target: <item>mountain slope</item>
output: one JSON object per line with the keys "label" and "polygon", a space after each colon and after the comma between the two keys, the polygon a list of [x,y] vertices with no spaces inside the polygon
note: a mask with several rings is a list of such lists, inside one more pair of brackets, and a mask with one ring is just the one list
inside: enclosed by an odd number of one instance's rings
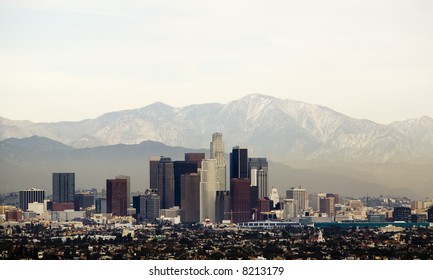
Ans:
{"label": "mountain slope", "polygon": [[291,100],[280,99],[265,95],[253,94],[226,104],[202,104],[176,108],[160,103],[155,103],[139,109],[108,113],[95,119],[78,122],[36,123],[0,119],[0,139],[11,137],[18,138],[39,135],[79,148],[119,144],[136,144],[146,141],[157,141],[167,145],[194,148],[208,148],[211,134],[217,131],[223,133],[227,151],[233,146],[239,145],[248,147],[250,154],[256,156],[266,156],[272,160],[286,163],[303,160],[310,161],[318,160],[332,162],[346,161],[351,162],[428,162],[433,160],[433,120],[427,117],[388,125],[383,125],[367,120],[354,119],[325,107]]}
{"label": "mountain slope", "polygon": [[[76,172],[76,188],[96,188],[100,190],[105,188],[106,179],[122,174],[131,175],[131,190],[136,191],[142,191],[148,187],[149,177],[149,156],[160,155],[170,157],[174,160],[183,160],[185,152],[204,152],[209,155],[208,150],[188,149],[180,147],[171,147],[157,142],[147,141],[137,144],[126,145],[120,144],[109,146],[76,149],[43,137],[33,137],[22,139],[9,139],[0,141],[0,192],[12,192],[31,187],[38,187],[46,190],[49,195],[52,191],[51,182],[53,172]],[[285,191],[291,187],[301,185],[305,186],[310,193],[317,192],[330,192],[353,196],[397,194],[413,197],[417,197],[417,192],[398,185],[390,187],[387,183],[376,180],[363,180],[365,173],[351,171],[340,173],[336,172],[339,168],[325,170],[297,169],[280,163],[270,162],[270,186],[277,187],[281,196],[285,196]],[[421,196],[427,192],[420,192]]]}

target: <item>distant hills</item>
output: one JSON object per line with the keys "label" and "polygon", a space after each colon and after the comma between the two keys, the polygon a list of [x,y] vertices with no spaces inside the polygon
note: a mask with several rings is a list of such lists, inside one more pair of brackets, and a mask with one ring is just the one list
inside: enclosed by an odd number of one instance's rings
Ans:
{"label": "distant hills", "polygon": [[35,123],[28,121],[17,121],[0,118],[0,191],[16,190],[32,186],[51,187],[51,172],[72,171],[77,172],[77,184],[81,187],[104,187],[105,179],[120,174],[131,175],[136,184],[134,189],[145,189],[148,181],[148,156],[153,155],[164,155],[180,160],[185,152],[198,151],[207,151],[212,133],[222,131],[227,153],[234,146],[246,146],[250,156],[267,157],[271,164],[271,184],[280,188],[282,196],[284,190],[291,186],[304,185],[311,191],[338,192],[349,195],[404,194],[414,197],[433,196],[433,118],[423,117],[385,125],[366,120],[355,119],[322,106],[257,94],[253,94],[226,104],[201,104],[175,108],[162,103],[155,103],[139,109],[108,113],[96,118],[77,122]]}
{"label": "distant hills", "polygon": [[280,99],[265,95],[253,94],[227,104],[201,104],[178,108],[174,108],[162,103],[155,103],[139,109],[108,113],[94,119],[77,122],[35,123],[27,121],[14,121],[0,118],[0,140],[13,137],[22,138],[37,135],[49,138],[76,148],[81,148],[120,144],[138,144],[144,141],[156,141],[167,145],[191,148],[209,148],[211,133],[222,132],[227,151],[234,145],[247,146],[253,155],[266,156],[275,161],[286,163],[295,161],[362,162],[405,162],[418,163],[433,162],[433,119],[426,117],[383,125],[367,120],[354,119],[325,107],[291,100]]}

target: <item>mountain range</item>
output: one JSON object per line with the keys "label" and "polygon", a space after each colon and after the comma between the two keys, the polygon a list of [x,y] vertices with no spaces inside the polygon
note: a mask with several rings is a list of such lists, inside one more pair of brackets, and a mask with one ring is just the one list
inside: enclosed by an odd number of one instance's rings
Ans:
{"label": "mountain range", "polygon": [[[246,146],[250,156],[267,157],[282,173],[291,174],[285,177],[273,173],[276,183],[287,186],[301,184],[320,184],[311,188],[326,186],[331,188],[345,181],[348,192],[368,194],[369,188],[392,193],[402,189],[408,195],[431,196],[433,160],[433,119],[427,116],[386,125],[367,120],[355,119],[322,106],[257,94],[253,94],[226,104],[200,104],[177,108],[161,103],[155,103],[138,109],[107,113],[97,118],[74,122],[38,123],[10,120],[0,117],[1,180],[16,171],[14,167],[27,168],[19,172],[32,172],[31,168],[43,166],[53,159],[47,156],[59,157],[56,162],[57,169],[66,164],[64,155],[72,155],[70,162],[87,166],[82,160],[94,155],[97,166],[104,165],[104,160],[116,162],[125,155],[118,151],[125,149],[126,155],[135,156],[138,148],[153,144],[163,148],[152,152],[150,147],[133,163],[143,166],[148,155],[170,155],[169,150],[178,146],[177,159],[182,159],[182,152],[208,148],[212,133],[222,132],[227,152],[234,146]],[[22,147],[12,152],[5,147],[11,143]],[[109,156],[99,151],[117,151],[117,156]],[[310,180],[321,176],[329,181]],[[116,175],[107,170],[106,178]],[[110,171],[129,172],[110,167]],[[72,165],[65,165],[65,169],[74,169]],[[139,169],[144,173],[148,169]]]}
{"label": "mountain range", "polygon": [[433,158],[433,119],[426,117],[383,125],[367,120],[354,119],[325,107],[296,101],[276,98],[264,95],[253,94],[227,104],[202,104],[176,108],[158,102],[139,109],[107,113],[95,119],[85,120],[78,122],[38,123],[27,121],[16,121],[0,118],[0,140],[13,137],[21,138],[39,135],[78,148],[120,144],[138,144],[144,141],[155,141],[171,146],[179,146],[189,148],[209,148],[210,134],[221,131],[227,148],[234,146],[245,146],[255,155],[268,157],[275,161],[284,162],[317,160],[331,162],[341,161],[358,162],[430,162]]}

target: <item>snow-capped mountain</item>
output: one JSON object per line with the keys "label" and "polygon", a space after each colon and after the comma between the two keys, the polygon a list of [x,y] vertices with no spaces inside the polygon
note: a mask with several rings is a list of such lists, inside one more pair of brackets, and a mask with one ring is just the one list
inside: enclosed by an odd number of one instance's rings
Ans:
{"label": "snow-capped mountain", "polygon": [[204,104],[175,108],[162,103],[155,103],[139,109],[108,113],[95,119],[78,122],[43,123],[33,123],[26,121],[11,121],[0,117],[0,139],[15,137],[19,138],[34,135],[43,136],[76,147],[90,147],[117,144],[137,144],[147,140],[157,141],[171,146],[179,146],[191,148],[208,148],[212,132],[222,132],[227,152],[234,146],[247,146],[251,156],[266,156],[275,161],[287,162],[297,160],[347,161],[370,162],[390,162],[428,160],[433,159],[433,120],[427,117],[384,125],[367,120],[354,119],[325,107],[284,99],[280,99],[265,95],[253,94],[227,104]]}

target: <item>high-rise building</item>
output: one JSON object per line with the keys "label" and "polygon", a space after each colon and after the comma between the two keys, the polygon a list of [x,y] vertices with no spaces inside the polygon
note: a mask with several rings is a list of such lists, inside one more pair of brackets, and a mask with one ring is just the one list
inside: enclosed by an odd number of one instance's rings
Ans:
{"label": "high-rise building", "polygon": [[200,178],[199,174],[195,173],[181,175],[181,202],[182,208],[181,206],[180,212],[181,222],[192,223],[196,223],[200,222]]}
{"label": "high-rise building", "polygon": [[394,207],[392,215],[393,221],[398,221],[411,222],[411,209],[408,207]]}
{"label": "high-rise building", "polygon": [[52,175],[53,191],[53,202],[58,202],[62,203],[67,202],[74,202],[75,188],[75,173],[53,173]]}
{"label": "high-rise building", "polygon": [[216,216],[215,221],[216,223],[220,223],[224,220],[229,220],[231,219],[230,214],[231,204],[230,199],[231,201],[230,192],[228,191],[217,191],[216,196],[216,202],[215,206]]}
{"label": "high-rise building", "polygon": [[210,158],[212,159],[216,159],[217,161],[217,178],[219,185],[219,190],[224,192],[227,188],[226,187],[227,182],[226,175],[226,167],[225,148],[224,143],[222,137],[222,133],[213,133],[212,136],[212,142],[210,142]]}
{"label": "high-rise building", "polygon": [[27,211],[28,209],[28,204],[34,202],[43,203],[45,198],[45,191],[40,189],[32,188],[31,189],[23,190],[19,191],[19,205],[21,210],[22,208],[22,211]]}
{"label": "high-rise building", "polygon": [[165,157],[161,157],[158,166],[158,172],[157,193],[160,198],[160,209],[167,209],[172,208],[175,204],[174,176],[174,166],[171,158]]}
{"label": "high-rise building", "polygon": [[230,179],[239,178],[248,178],[248,151],[246,148],[242,148],[237,146],[232,149],[232,153],[230,155]]}
{"label": "high-rise building", "polygon": [[301,213],[304,211],[308,210],[308,194],[306,190],[299,187],[294,187],[289,190],[286,191],[286,199],[293,199],[296,201],[297,213]]}
{"label": "high-rise building", "polygon": [[107,213],[111,213],[115,216],[127,216],[127,211],[128,207],[127,202],[127,197],[131,194],[127,193],[128,189],[127,185],[128,183],[127,179],[107,179],[106,183],[107,199]]}
{"label": "high-rise building", "polygon": [[197,168],[201,168],[201,163],[204,158],[205,160],[205,153],[185,153],[185,162],[192,163],[196,163],[197,167]]}
{"label": "high-rise building", "polygon": [[127,200],[127,207],[129,208],[131,205],[130,188],[131,182],[130,176],[123,175],[119,175],[114,178],[116,179],[126,179],[127,181],[127,191],[128,195]]}
{"label": "high-rise building", "polygon": [[250,195],[251,186],[250,188],[251,183],[250,179],[246,178],[241,179],[236,177],[235,179],[231,179],[230,184],[231,206],[231,210],[232,222],[236,223],[247,222],[251,220],[251,201],[250,203],[251,193]]}
{"label": "high-rise building", "polygon": [[273,208],[275,208],[279,202],[280,199],[277,188],[273,187],[271,190],[270,195],[269,193],[269,198],[273,203]]}
{"label": "high-rise building", "polygon": [[328,217],[334,217],[335,215],[335,197],[321,197],[320,200],[320,213],[326,213]]}
{"label": "high-rise building", "polygon": [[158,188],[158,169],[160,158],[159,156],[151,156],[149,159],[149,188],[154,191],[156,192]]}
{"label": "high-rise building", "polygon": [[339,194],[336,194],[328,193],[327,192],[326,197],[333,197],[334,199],[335,204],[339,204],[340,202],[340,198]]}
{"label": "high-rise building", "polygon": [[104,196],[103,198],[99,197],[95,199],[95,213],[107,213],[107,200]]}
{"label": "high-rise building", "polygon": [[310,200],[311,206],[313,211],[318,212],[320,211],[320,199],[323,198],[324,198],[328,195],[325,193],[314,193],[312,194],[311,195],[311,202]]}
{"label": "high-rise building", "polygon": [[268,213],[271,211],[272,203],[269,199],[270,198],[259,198],[256,203],[257,207],[256,215],[255,220],[257,221],[261,221],[265,220],[264,215],[264,213]]}
{"label": "high-rise building", "polygon": [[259,198],[263,198],[268,197],[269,192],[268,185],[268,163],[266,158],[249,158],[248,161],[248,176],[251,180],[251,185],[253,186],[257,186],[258,188],[259,193]]}
{"label": "high-rise building", "polygon": [[137,220],[140,222],[144,222],[153,221],[159,218],[160,208],[160,200],[159,196],[155,193],[151,191],[147,191],[144,195],[134,196],[133,199],[133,206],[136,210]]}
{"label": "high-rise building", "polygon": [[[179,206],[182,210],[181,193],[181,176],[186,174],[197,173],[198,165],[197,167],[197,162],[193,161],[175,161],[173,162],[174,174],[174,205]],[[200,161],[200,165],[201,167],[201,163]]]}
{"label": "high-rise building", "polygon": [[284,211],[284,219],[288,219],[297,217],[298,213],[297,211],[297,207],[296,203],[298,203],[293,199],[284,199],[283,203]]}
{"label": "high-rise building", "polygon": [[203,222],[208,218],[211,222],[215,222],[215,213],[216,193],[219,189],[219,185],[217,175],[217,159],[206,159],[202,161],[202,167],[200,170],[200,221]]}

